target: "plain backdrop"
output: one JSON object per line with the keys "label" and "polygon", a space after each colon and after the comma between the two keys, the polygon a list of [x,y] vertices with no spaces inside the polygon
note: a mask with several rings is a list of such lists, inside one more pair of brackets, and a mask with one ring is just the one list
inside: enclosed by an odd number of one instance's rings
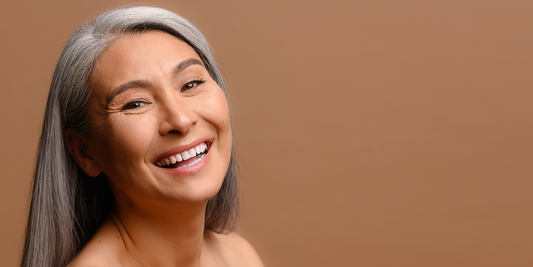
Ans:
{"label": "plain backdrop", "polygon": [[234,112],[235,134],[242,181],[242,235],[252,243],[267,266],[533,266],[533,0],[461,0],[285,1],[158,0],[139,2],[116,0],[73,1],[50,0],[46,1],[1,1],[0,6],[0,167],[2,172],[0,190],[0,266],[17,266],[20,257],[27,215],[32,171],[51,75],[63,46],[74,29],[106,10],[132,4],[157,5],[181,14],[197,25],[210,41],[229,89]]}

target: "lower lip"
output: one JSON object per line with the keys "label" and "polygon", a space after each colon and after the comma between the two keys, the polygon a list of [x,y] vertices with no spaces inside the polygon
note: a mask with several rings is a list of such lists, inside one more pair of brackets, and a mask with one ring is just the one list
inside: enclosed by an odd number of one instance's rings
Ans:
{"label": "lower lip", "polygon": [[172,174],[179,175],[193,174],[201,170],[207,163],[210,158],[210,150],[208,150],[204,157],[200,160],[196,159],[197,162],[191,165],[186,167],[174,168],[165,168],[157,167],[164,170]]}

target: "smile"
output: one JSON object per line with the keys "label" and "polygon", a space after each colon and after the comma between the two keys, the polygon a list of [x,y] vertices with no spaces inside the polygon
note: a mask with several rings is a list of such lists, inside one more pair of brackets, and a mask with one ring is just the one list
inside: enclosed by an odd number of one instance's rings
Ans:
{"label": "smile", "polygon": [[204,158],[208,151],[208,147],[206,143],[201,143],[195,147],[188,150],[168,157],[163,159],[158,160],[155,164],[156,166],[166,168],[181,168],[188,167],[195,164],[199,162]]}

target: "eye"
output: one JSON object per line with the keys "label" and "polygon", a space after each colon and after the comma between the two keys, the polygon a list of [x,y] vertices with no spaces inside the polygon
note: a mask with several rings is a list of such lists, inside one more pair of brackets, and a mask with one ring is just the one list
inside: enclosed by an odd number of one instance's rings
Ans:
{"label": "eye", "polygon": [[205,82],[205,80],[194,80],[189,82],[188,82],[182,87],[182,91],[186,91],[192,89],[197,86]]}
{"label": "eye", "polygon": [[144,106],[148,104],[144,101],[140,100],[135,100],[126,104],[121,110],[136,109]]}

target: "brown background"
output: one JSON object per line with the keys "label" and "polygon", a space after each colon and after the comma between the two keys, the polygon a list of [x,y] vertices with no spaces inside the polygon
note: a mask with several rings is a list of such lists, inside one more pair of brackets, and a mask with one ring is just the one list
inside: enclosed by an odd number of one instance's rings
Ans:
{"label": "brown background", "polygon": [[[210,40],[230,90],[234,113],[237,147],[242,177],[243,213],[242,233],[255,247],[268,266],[533,266],[533,107],[533,0],[380,1],[219,1],[159,1],[135,2],[172,9],[195,23]],[[27,211],[31,174],[49,85],[54,67],[62,47],[75,28],[103,11],[133,3],[128,1],[56,1],[3,1],[0,5],[1,54],[0,135],[2,177],[0,191],[0,257],[2,266],[15,266],[19,260]]]}

